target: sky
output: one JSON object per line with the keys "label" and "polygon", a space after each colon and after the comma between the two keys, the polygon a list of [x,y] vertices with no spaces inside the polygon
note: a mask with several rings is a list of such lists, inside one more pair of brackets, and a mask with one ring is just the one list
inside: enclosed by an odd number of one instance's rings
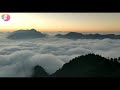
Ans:
{"label": "sky", "polygon": [[5,21],[0,17],[0,32],[10,32],[22,29],[31,29],[33,28],[37,30],[37,31],[46,32],[59,32],[57,31],[66,32],[72,31],[81,32],[120,32],[120,13],[0,13],[0,16],[2,16],[4,14],[9,14],[11,18],[10,19],[9,21]]}

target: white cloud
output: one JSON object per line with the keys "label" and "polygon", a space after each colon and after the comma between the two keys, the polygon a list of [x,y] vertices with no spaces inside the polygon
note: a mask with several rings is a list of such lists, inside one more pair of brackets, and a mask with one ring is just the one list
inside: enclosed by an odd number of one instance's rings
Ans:
{"label": "white cloud", "polygon": [[35,39],[31,40],[10,40],[5,38],[6,33],[2,33],[1,35],[0,33],[0,77],[28,77],[32,74],[32,70],[35,65],[39,65],[43,67],[49,74],[53,73],[57,70],[62,67],[62,65],[70,60],[75,57],[81,55],[89,53],[93,53],[100,54],[103,56],[108,57],[120,57],[120,40],[102,39],[104,40],[89,40],[85,39],[81,40],[74,40],[58,38],[51,37],[47,38],[40,39],[40,38]]}
{"label": "white cloud", "polygon": [[50,54],[39,54],[35,55],[31,58],[32,62],[32,63],[34,66],[38,64],[39,65],[43,67],[44,67],[45,70],[50,74],[54,73],[56,70],[60,69],[65,62],[64,62],[57,57],[57,56]]}

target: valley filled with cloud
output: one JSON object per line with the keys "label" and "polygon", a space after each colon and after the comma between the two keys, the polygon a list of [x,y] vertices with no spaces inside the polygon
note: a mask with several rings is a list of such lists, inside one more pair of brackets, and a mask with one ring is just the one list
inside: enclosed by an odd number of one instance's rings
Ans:
{"label": "valley filled with cloud", "polygon": [[95,39],[94,40],[90,39],[80,39],[74,40],[62,38],[53,37],[55,36],[48,33],[50,36],[42,38],[30,39],[17,40],[13,40],[8,38],[5,38],[10,34],[8,33],[0,33],[0,77],[30,77],[32,73],[32,70],[35,65],[39,65],[41,66],[50,74],[54,73],[56,70],[60,69],[63,65],[71,60],[77,56],[84,55],[90,53],[92,53],[99,54],[107,58],[116,58],[120,57],[120,40],[118,39],[105,39],[101,40]]}

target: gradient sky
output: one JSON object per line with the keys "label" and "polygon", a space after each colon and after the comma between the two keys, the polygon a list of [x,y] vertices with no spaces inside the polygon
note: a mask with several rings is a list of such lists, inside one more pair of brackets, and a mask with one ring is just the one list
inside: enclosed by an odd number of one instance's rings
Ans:
{"label": "gradient sky", "polygon": [[16,30],[25,29],[31,29],[33,28],[37,30],[42,32],[46,31],[51,32],[56,31],[54,32],[61,31],[69,31],[86,32],[119,32],[120,30],[120,13],[0,13],[0,16],[4,14],[9,14],[11,17],[12,18],[8,21],[7,22],[3,21],[1,17],[0,18],[0,31],[3,32],[11,32]]}

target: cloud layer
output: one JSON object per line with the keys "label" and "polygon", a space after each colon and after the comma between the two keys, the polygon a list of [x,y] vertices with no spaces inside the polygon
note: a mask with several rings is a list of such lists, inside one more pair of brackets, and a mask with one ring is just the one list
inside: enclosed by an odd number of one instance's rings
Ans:
{"label": "cloud layer", "polygon": [[108,57],[112,58],[117,57],[115,58],[120,57],[120,40],[105,39],[101,40],[85,40],[87,39],[81,40],[82,39],[76,40],[64,39],[60,38],[56,38],[52,36],[47,38],[41,38],[43,39],[37,38],[39,39],[21,40],[10,40],[5,37],[9,34],[4,33],[0,33],[0,77],[28,77],[32,74],[32,70],[35,65],[39,65],[41,66],[50,74],[54,73],[57,70],[63,66],[63,64],[64,64],[73,58],[77,56],[89,53],[93,53],[103,55],[101,56]]}

